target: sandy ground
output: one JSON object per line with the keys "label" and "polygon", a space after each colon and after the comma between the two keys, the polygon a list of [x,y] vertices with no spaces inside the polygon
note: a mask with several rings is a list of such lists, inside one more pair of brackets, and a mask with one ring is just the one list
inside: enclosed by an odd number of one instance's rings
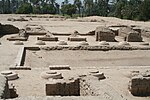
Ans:
{"label": "sandy ground", "polygon": [[[101,84],[108,84],[100,89],[109,93],[109,89],[116,92],[120,95],[122,95],[125,99],[130,100],[149,100],[149,97],[135,97],[131,95],[127,88],[129,80],[130,80],[129,75],[131,71],[136,70],[143,71],[149,69],[150,61],[149,63],[150,57],[150,51],[110,51],[106,52],[98,51],[94,52],[90,51],[35,51],[37,52],[31,51],[27,51],[27,53],[25,61],[25,65],[31,66],[32,70],[30,71],[14,71],[18,73],[20,78],[17,80],[9,82],[14,83],[16,86],[19,97],[36,96],[45,96],[45,85],[44,85],[47,81],[40,78],[40,72],[47,70],[49,65],[58,64],[69,64],[73,70],[69,71],[62,71],[64,77],[72,76],[76,76],[82,74],[87,74],[89,70],[93,69],[97,69],[105,73],[106,79]],[[21,15],[0,15],[0,23],[5,24],[12,24],[21,29],[27,24],[36,24],[44,26],[45,29],[51,32],[66,33],[73,32],[75,29],[81,33],[86,33],[93,30],[98,26],[103,25],[123,24],[128,25],[139,25],[145,28],[150,28],[150,22],[141,22],[137,21],[123,20],[116,18],[108,17],[110,18],[100,17],[88,17],[79,20],[84,20],[84,22],[79,22],[76,20],[69,20],[69,19],[62,21],[58,19],[50,19],[47,22],[47,18],[33,18],[33,20],[28,21],[24,22],[20,22],[16,21],[16,22],[7,21],[7,18],[14,17],[18,17]],[[7,41],[6,38],[14,35],[7,35],[0,38],[1,45],[0,46],[0,71],[4,70],[8,70],[9,66],[13,64],[17,55],[18,51],[21,46],[13,45],[13,42]],[[35,42],[37,37],[30,36],[28,41],[24,42],[24,46],[35,46]],[[90,45],[98,45],[98,42],[95,42],[95,37],[87,37]],[[57,42],[46,42],[46,46],[53,45],[57,45]],[[100,22],[89,22],[85,20],[95,19]],[[67,40],[67,37],[59,37],[60,40]],[[69,45],[75,45],[79,42],[76,43],[68,42]],[[118,41],[122,41],[122,38],[116,37]],[[139,45],[139,43],[129,43],[132,45]],[[110,45],[116,45],[119,43],[115,42],[116,43],[110,43]],[[149,42],[149,38],[144,38],[145,41]]]}
{"label": "sandy ground", "polygon": [[[138,70],[143,71],[150,68],[150,67],[142,67],[144,68],[138,67],[133,67],[132,69],[123,67],[122,68],[116,67],[118,68],[106,68],[108,69],[102,68],[98,68],[98,70],[104,72],[106,77],[106,79],[101,81],[94,81],[94,83],[90,83],[98,90],[100,89],[102,91],[107,93],[112,97],[110,98],[115,98],[114,96],[118,97],[122,96],[124,99],[131,100],[149,100],[149,98],[141,97],[136,97],[132,96],[128,90],[128,83],[130,80],[129,75],[130,77],[130,72],[133,71]],[[32,71],[16,71],[14,72],[18,73],[20,78],[19,79],[14,81],[10,81],[10,83],[12,83],[16,84],[17,92],[19,95],[19,97],[34,96],[45,96],[45,83],[48,83],[48,81],[41,78],[40,75],[41,72],[44,71],[48,70],[47,68],[35,69],[33,67]],[[89,68],[91,69],[85,68],[74,68],[70,71],[56,71],[62,73],[63,77],[67,78],[68,77],[76,77],[79,75],[87,75],[89,71],[94,69],[96,68]],[[101,84],[101,86],[100,87],[95,84]],[[111,100],[115,100],[117,99],[113,99]],[[118,95],[115,95],[116,94]]]}
{"label": "sandy ground", "polygon": [[70,66],[75,68],[78,67],[95,67],[110,66],[146,66],[150,65],[150,61],[149,63],[150,57],[150,51],[113,51],[105,51],[107,52],[101,51],[64,51],[46,51],[42,50],[44,51],[36,51],[38,52],[32,51],[27,51],[25,62],[26,67],[27,66],[30,66],[34,68],[47,67],[50,65],[70,65]]}

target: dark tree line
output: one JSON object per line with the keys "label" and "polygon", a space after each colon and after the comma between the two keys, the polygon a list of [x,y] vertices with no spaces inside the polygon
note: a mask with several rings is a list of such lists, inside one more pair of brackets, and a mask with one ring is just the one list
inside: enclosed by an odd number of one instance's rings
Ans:
{"label": "dark tree line", "polygon": [[74,0],[74,2],[72,5],[68,0],[64,0],[61,4],[61,5],[56,2],[56,0],[0,0],[0,13],[9,14],[9,13],[28,14],[60,14],[73,16],[73,14],[75,14],[79,16],[94,16],[92,15],[101,16],[110,16],[117,17],[123,19],[138,20],[142,20],[146,21],[150,19],[150,0],[83,0],[83,2],[80,0]]}

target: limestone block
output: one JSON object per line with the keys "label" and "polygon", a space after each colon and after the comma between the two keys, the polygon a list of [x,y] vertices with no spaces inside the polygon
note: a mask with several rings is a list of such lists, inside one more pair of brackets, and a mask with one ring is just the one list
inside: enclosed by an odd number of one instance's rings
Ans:
{"label": "limestone block", "polygon": [[49,66],[50,70],[71,70],[70,66],[68,65],[51,65]]}
{"label": "limestone block", "polygon": [[8,80],[8,81],[13,80],[15,80],[19,78],[17,73],[10,71],[2,71],[1,74],[5,76]]}
{"label": "limestone block", "polygon": [[51,78],[54,79],[62,79],[62,75],[63,74],[52,71],[46,71],[41,73],[41,78],[47,79]]}

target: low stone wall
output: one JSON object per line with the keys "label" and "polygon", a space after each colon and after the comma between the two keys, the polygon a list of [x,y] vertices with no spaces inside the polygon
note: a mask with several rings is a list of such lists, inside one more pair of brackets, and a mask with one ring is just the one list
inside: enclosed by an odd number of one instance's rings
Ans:
{"label": "low stone wall", "polygon": [[23,97],[14,98],[13,100],[107,100],[101,96],[25,96]]}
{"label": "low stone wall", "polygon": [[130,46],[44,46],[39,48],[42,50],[50,51],[53,50],[82,50],[97,51],[102,51],[117,50],[150,50],[150,47],[149,46],[145,47]]}
{"label": "low stone wall", "polygon": [[28,38],[26,37],[9,37],[11,38],[7,38],[7,40],[12,41],[27,41]]}
{"label": "low stone wall", "polygon": [[17,56],[15,63],[15,66],[22,66],[24,62],[25,55],[26,51],[24,47],[20,48],[20,49]]}
{"label": "low stone wall", "polygon": [[25,30],[23,29],[22,28],[19,32],[19,34],[15,36],[10,36],[12,37],[7,38],[7,40],[12,41],[27,41],[27,40],[29,36],[30,35],[27,35]]}
{"label": "low stone wall", "polygon": [[132,94],[136,96],[150,96],[150,70],[144,73],[141,73],[137,74],[132,77],[130,82],[129,89]]}
{"label": "low stone wall", "polygon": [[59,96],[57,95],[64,96],[80,96],[80,90],[79,79],[77,79],[73,80],[75,79],[67,81],[59,80],[61,81],[57,80],[49,80],[49,83],[46,84],[46,95],[49,96]]}
{"label": "low stone wall", "polygon": [[31,70],[31,67],[29,66],[24,66],[25,56],[26,56],[26,52],[27,48],[29,50],[40,50],[40,48],[38,47],[21,47],[17,55],[15,62],[12,66],[9,67],[10,70]]}

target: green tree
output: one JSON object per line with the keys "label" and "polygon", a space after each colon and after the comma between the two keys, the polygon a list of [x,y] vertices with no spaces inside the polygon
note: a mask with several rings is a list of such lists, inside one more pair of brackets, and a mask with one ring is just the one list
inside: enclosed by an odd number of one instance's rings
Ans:
{"label": "green tree", "polygon": [[17,13],[20,14],[28,14],[33,13],[33,9],[30,3],[24,3],[18,8]]}
{"label": "green tree", "polygon": [[93,0],[85,0],[83,1],[84,7],[85,15],[89,16],[93,15],[93,10],[94,4]]}
{"label": "green tree", "polygon": [[34,5],[39,5],[37,4],[41,1],[39,0],[30,0],[30,2]]}
{"label": "green tree", "polygon": [[139,20],[148,21],[150,18],[150,0],[145,0],[141,3],[140,7],[140,11]]}
{"label": "green tree", "polygon": [[61,7],[61,13],[62,11],[63,15],[66,14],[71,16],[72,18],[72,15],[76,13],[76,9],[77,10],[75,5],[68,3],[70,4],[63,4]]}
{"label": "green tree", "polygon": [[116,2],[115,9],[115,16],[119,18],[123,18],[123,15],[124,11],[123,11],[127,3],[127,0],[119,0]]}
{"label": "green tree", "polygon": [[41,9],[40,6],[36,5],[38,6],[33,6],[33,13],[36,14],[40,14],[41,13]]}
{"label": "green tree", "polygon": [[82,4],[81,0],[74,0],[74,5],[77,7],[79,16],[81,15],[81,10]]}
{"label": "green tree", "polygon": [[95,4],[97,9],[96,13],[97,11],[97,15],[103,16],[107,16],[108,14],[108,9],[109,11],[108,6],[108,4],[109,0],[97,0],[97,2]]}
{"label": "green tree", "polygon": [[28,3],[28,0],[23,0],[23,3]]}
{"label": "green tree", "polygon": [[41,9],[44,14],[56,14],[56,9],[54,5],[52,4],[47,4],[45,3],[42,7],[42,9]]}
{"label": "green tree", "polygon": [[5,11],[5,0],[2,0],[1,3],[1,10],[3,14]]}
{"label": "green tree", "polygon": [[126,5],[124,7],[123,12],[122,10],[123,18],[133,20],[138,18],[139,16],[139,12],[140,14],[139,9],[140,11],[140,6],[142,2],[141,0],[132,0],[128,1]]}

